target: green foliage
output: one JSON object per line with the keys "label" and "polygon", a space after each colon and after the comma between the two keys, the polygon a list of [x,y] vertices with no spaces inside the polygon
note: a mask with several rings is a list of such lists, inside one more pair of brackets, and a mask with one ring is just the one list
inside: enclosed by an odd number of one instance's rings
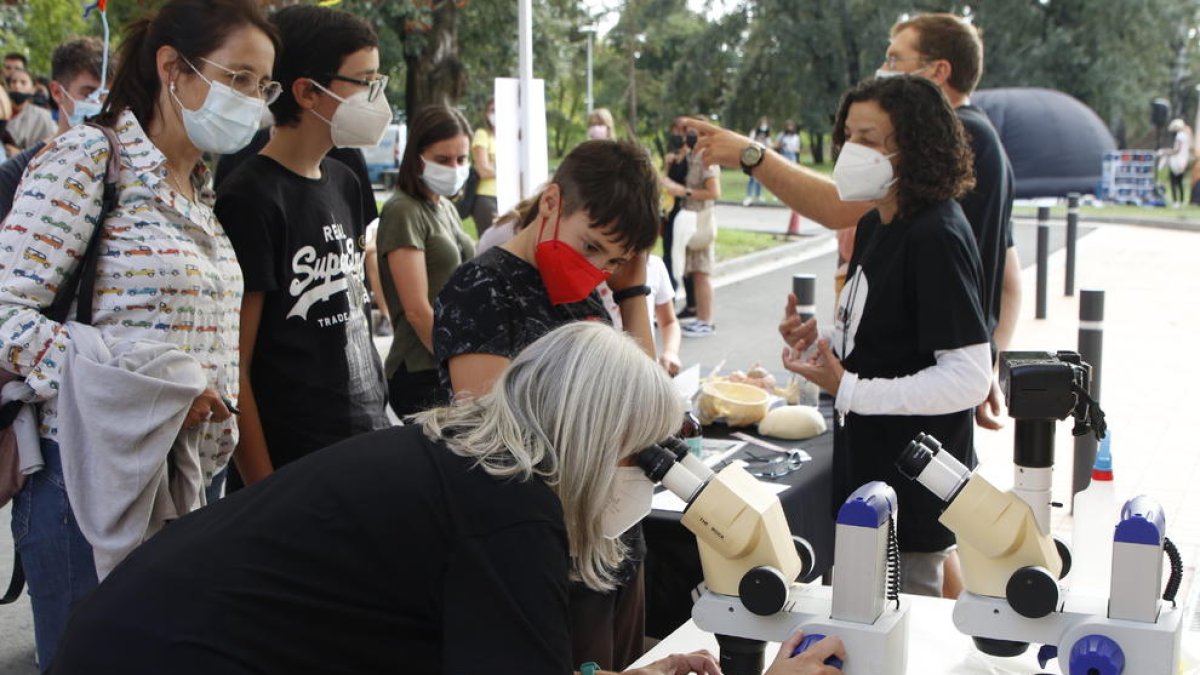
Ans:
{"label": "green foliage", "polygon": [[29,60],[29,68],[32,74],[49,76],[50,72],[50,56],[55,47],[69,36],[86,33],[87,25],[82,17],[83,5],[74,1],[58,0],[25,0],[24,6],[20,8],[19,15],[11,15],[8,7],[0,21],[0,36],[4,39],[5,51],[25,52]]}

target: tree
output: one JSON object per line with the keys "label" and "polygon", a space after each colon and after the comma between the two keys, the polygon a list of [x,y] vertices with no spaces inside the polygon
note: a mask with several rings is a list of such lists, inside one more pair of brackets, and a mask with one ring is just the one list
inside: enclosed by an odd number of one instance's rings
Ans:
{"label": "tree", "polygon": [[7,51],[23,51],[27,53],[31,73],[37,75],[50,75],[50,58],[53,50],[69,36],[86,33],[87,24],[82,17],[83,8],[82,4],[60,0],[25,0],[24,6],[19,11],[19,16],[10,16],[9,8],[5,8],[1,29]]}

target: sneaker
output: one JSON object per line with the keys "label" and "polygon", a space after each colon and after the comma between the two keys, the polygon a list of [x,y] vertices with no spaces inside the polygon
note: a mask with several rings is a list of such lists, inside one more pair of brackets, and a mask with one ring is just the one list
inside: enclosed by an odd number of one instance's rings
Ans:
{"label": "sneaker", "polygon": [[684,337],[707,337],[715,334],[715,325],[700,320],[681,326],[681,332]]}
{"label": "sneaker", "polygon": [[697,317],[695,309],[686,307],[675,315],[681,324],[695,322]]}
{"label": "sneaker", "polygon": [[749,207],[753,201],[752,197],[747,196],[743,199],[742,204],[743,207]]}

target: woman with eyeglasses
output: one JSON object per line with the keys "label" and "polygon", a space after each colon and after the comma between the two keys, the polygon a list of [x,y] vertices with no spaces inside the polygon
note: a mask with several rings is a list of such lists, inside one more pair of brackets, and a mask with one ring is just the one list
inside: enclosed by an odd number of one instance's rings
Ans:
{"label": "woman with eyeglasses", "polygon": [[218,190],[216,211],[232,241],[245,278],[246,292],[241,305],[241,436],[234,460],[243,483],[248,486],[295,459],[357,434],[389,426],[384,372],[371,336],[362,276],[366,225],[362,212],[360,183],[346,166],[325,156],[332,147],[362,147],[377,144],[391,121],[391,109],[383,91],[387,78],[379,74],[378,38],[369,24],[349,12],[301,4],[281,9],[270,17],[281,38],[273,69],[284,90],[270,106],[275,120],[274,134],[259,154],[243,162]]}
{"label": "woman with eyeglasses", "polygon": [[[236,317],[244,285],[234,251],[203,193],[207,177],[201,155],[239,150],[256,130],[265,105],[279,90],[271,80],[276,34],[253,0],[170,0],[154,15],[128,25],[113,85],[97,122],[115,133],[118,154],[117,201],[101,223],[101,197],[112,146],[100,128],[80,124],[55,139],[30,164],[0,235],[0,348],[3,369],[24,377],[27,399],[40,405],[40,446],[26,454],[29,478],[13,501],[12,528],[30,588],[39,666],[48,671],[69,612],[126,553],[163,525],[161,505],[180,515],[204,503],[203,485],[229,461],[239,433],[231,411],[239,397]],[[98,237],[94,296],[76,298],[78,306],[94,309],[90,325],[63,323],[45,316],[53,302],[76,295],[69,282],[91,240]]]}

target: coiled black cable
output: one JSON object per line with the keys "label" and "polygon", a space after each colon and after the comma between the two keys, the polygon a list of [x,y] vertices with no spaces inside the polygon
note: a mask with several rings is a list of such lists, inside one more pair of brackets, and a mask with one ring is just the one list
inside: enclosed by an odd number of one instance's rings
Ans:
{"label": "coiled black cable", "polygon": [[901,582],[901,563],[894,515],[889,515],[888,526],[888,541],[887,556],[888,578],[886,599],[894,602],[898,610],[900,606],[899,597]]}
{"label": "coiled black cable", "polygon": [[1169,538],[1164,537],[1164,550],[1170,562],[1171,572],[1162,599],[1166,601],[1170,601],[1174,608],[1176,595],[1181,585],[1183,573],[1183,567],[1182,558],[1176,546]]}

